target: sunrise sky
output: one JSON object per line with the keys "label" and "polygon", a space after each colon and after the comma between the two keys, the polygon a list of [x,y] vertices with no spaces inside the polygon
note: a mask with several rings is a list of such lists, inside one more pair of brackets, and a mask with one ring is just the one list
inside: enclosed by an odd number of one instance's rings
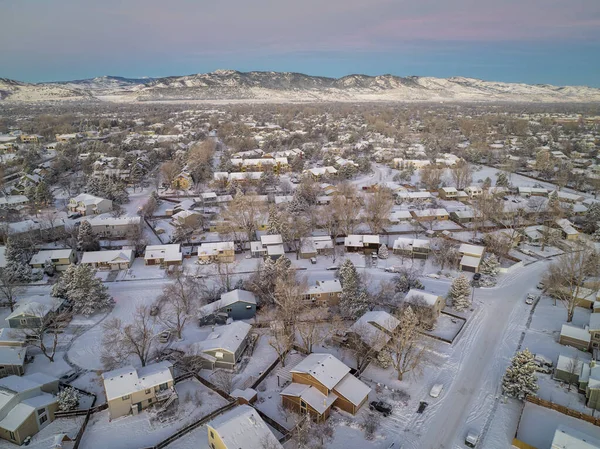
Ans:
{"label": "sunrise sky", "polygon": [[600,0],[278,0],[212,0],[101,0],[0,0],[0,76],[26,81],[70,80],[105,75],[117,75],[131,77],[181,75],[211,71],[218,69],[291,71],[334,77],[355,73],[435,76],[439,77],[464,76],[500,81],[600,86]]}

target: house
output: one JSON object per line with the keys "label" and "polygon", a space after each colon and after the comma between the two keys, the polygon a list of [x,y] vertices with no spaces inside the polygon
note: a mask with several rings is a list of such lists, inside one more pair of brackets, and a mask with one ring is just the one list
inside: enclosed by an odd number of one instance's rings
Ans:
{"label": "house", "polygon": [[234,370],[249,342],[249,333],[252,326],[242,321],[235,321],[230,324],[217,327],[212,331],[204,341],[193,343],[191,346],[191,356],[198,356],[202,361],[202,367],[206,369],[211,369],[220,368]]}
{"label": "house", "polygon": [[272,235],[261,235],[259,242],[250,242],[252,257],[268,257],[275,260],[284,255],[285,253],[282,236],[279,234]]}
{"label": "house", "polygon": [[78,213],[84,216],[95,215],[106,213],[112,211],[112,201],[110,200],[87,194],[79,194],[79,195],[69,200],[68,206],[68,210],[73,213]]}
{"label": "house", "polygon": [[26,342],[24,336],[21,336],[10,328],[0,328],[0,347],[20,347],[25,346]]}
{"label": "house", "polygon": [[402,222],[406,222],[412,220],[412,216],[409,210],[396,210],[391,212],[390,213],[389,218],[388,218],[391,224],[397,224]]}
{"label": "house", "polygon": [[519,186],[518,189],[518,194],[521,196],[527,197],[536,196],[548,196],[548,189],[544,188],[529,187]]}
{"label": "house", "polygon": [[198,261],[209,262],[231,263],[235,261],[235,247],[234,242],[222,242],[202,243],[198,249]]}
{"label": "house", "polygon": [[171,188],[182,190],[188,190],[193,184],[193,180],[190,174],[186,172],[181,172],[174,178],[171,184]]}
{"label": "house", "polygon": [[342,287],[338,279],[333,279],[335,280],[316,281],[316,285],[309,287],[304,295],[304,299],[315,303],[333,305],[338,304],[340,296],[342,292]]}
{"label": "house", "polygon": [[27,347],[23,346],[0,346],[0,378],[12,375],[21,376],[24,374],[24,367],[27,354]]}
{"label": "house", "polygon": [[174,226],[181,226],[193,228],[199,226],[202,220],[202,215],[198,211],[190,210],[183,210],[172,215],[172,222]]}
{"label": "house", "polygon": [[572,223],[565,218],[555,220],[556,225],[561,229],[562,237],[566,240],[577,240],[579,237],[579,233],[574,227]]}
{"label": "house", "polygon": [[317,167],[308,169],[303,172],[312,176],[316,180],[320,179],[327,176],[334,176],[338,173],[337,169],[332,166],[328,166],[324,167]]}
{"label": "house", "polygon": [[344,244],[346,251],[351,252],[363,251],[366,253],[377,252],[381,244],[379,235],[348,235],[344,240]]}
{"label": "house", "polygon": [[384,311],[368,311],[359,318],[348,330],[348,334],[355,334],[361,342],[376,352],[381,351],[391,339],[393,333],[400,323],[395,317]]}
{"label": "house", "polygon": [[291,382],[280,394],[282,398],[282,405],[296,412],[309,415],[314,421],[321,422],[328,418],[331,407],[335,406],[349,413],[355,415],[363,404],[367,402],[370,388],[350,373],[350,368],[331,354],[313,354],[309,355],[292,369],[289,371],[292,377]]}
{"label": "house", "polygon": [[[578,359],[577,359],[560,354],[553,374],[553,379],[570,384],[579,385],[581,373],[584,366],[584,362]],[[584,392],[585,388],[583,388]]]}
{"label": "house", "polygon": [[136,415],[144,409],[153,404],[168,400],[174,400],[177,396],[174,386],[173,367],[171,363],[166,361],[147,365],[137,370],[133,366],[128,366],[111,371],[102,374],[103,383],[107,401],[110,420],[132,413]]}
{"label": "house", "polygon": [[208,444],[211,449],[257,449],[261,448],[278,449],[283,449],[283,447],[256,410],[248,405],[243,404],[229,410],[215,418],[207,424],[208,438]]}
{"label": "house", "polygon": [[449,214],[447,210],[442,208],[437,208],[435,209],[413,210],[412,209],[411,213],[414,219],[420,222],[438,221],[445,220],[449,220]]}
{"label": "house", "polygon": [[470,198],[475,198],[479,197],[484,194],[483,193],[483,189],[478,186],[472,185],[465,188],[464,191],[469,197]]}
{"label": "house", "polygon": [[183,257],[181,251],[180,244],[165,244],[161,245],[150,245],[146,247],[144,257],[145,265],[163,265],[167,266],[174,265],[181,265]]}
{"label": "house", "polygon": [[587,329],[578,328],[578,327],[567,324],[563,324],[561,328],[559,339],[559,343],[567,346],[571,346],[584,351],[588,351],[590,346],[591,336]]}
{"label": "house", "polygon": [[334,244],[332,238],[329,236],[314,236],[310,237],[300,238],[300,257],[304,259],[315,257],[318,255],[328,255],[333,254],[334,250]]}
{"label": "house", "polygon": [[403,302],[412,306],[429,309],[432,320],[436,320],[445,306],[445,301],[443,297],[417,289],[410,289],[404,298]]}
{"label": "house", "polygon": [[118,239],[136,235],[140,231],[141,221],[141,217],[93,217],[85,219],[91,226],[94,235],[100,238],[109,238]]}
{"label": "house", "polygon": [[426,239],[417,239],[413,238],[399,237],[393,242],[393,253],[396,254],[406,255],[412,258],[427,259],[431,251],[430,240]]}
{"label": "house", "polygon": [[442,199],[447,200],[453,200],[457,199],[458,192],[456,188],[454,187],[443,187],[438,190],[439,197]]}
{"label": "house", "polygon": [[0,198],[0,209],[15,209],[19,210],[26,206],[30,202],[26,195],[8,195]]}
{"label": "house", "polygon": [[474,210],[461,210],[457,211],[450,212],[450,219],[457,223],[466,223],[473,222],[477,215]]}
{"label": "house", "polygon": [[600,440],[576,430],[560,424],[556,429],[554,435],[550,449],[600,449]]}
{"label": "house", "polygon": [[19,377],[14,375],[0,379],[0,438],[4,439],[21,446],[27,438],[36,434],[54,420],[58,405],[56,396],[59,388],[59,380],[40,372]]}
{"label": "house", "polygon": [[221,294],[220,299],[214,302],[201,307],[199,311],[199,317],[200,325],[213,324],[225,324],[227,319],[240,320],[250,319],[254,317],[256,313],[257,300],[255,295],[251,292],[239,289]]}
{"label": "house", "polygon": [[462,271],[477,273],[479,270],[479,266],[481,262],[483,255],[485,251],[485,247],[481,246],[462,243],[458,250],[461,259],[459,263],[459,269]]}
{"label": "house", "polygon": [[52,250],[42,250],[33,255],[29,263],[32,268],[36,268],[43,269],[47,261],[51,263],[57,271],[64,271],[72,264],[76,263],[76,253],[71,249],[56,249]]}
{"label": "house", "polygon": [[88,265],[94,268],[97,268],[101,270],[124,270],[130,268],[134,259],[134,252],[130,249],[123,249],[121,250],[93,251],[88,251],[83,253],[80,263],[82,265]]}
{"label": "house", "polygon": [[432,198],[431,192],[425,191],[410,192],[408,191],[399,191],[396,195],[396,202],[400,204],[405,201],[408,202],[423,202]]}
{"label": "house", "polygon": [[244,404],[250,404],[254,403],[258,399],[258,395],[257,391],[252,388],[247,388],[243,390],[238,388],[230,392],[230,396],[236,399],[236,402],[241,405]]}
{"label": "house", "polygon": [[17,302],[15,306],[14,311],[5,318],[9,328],[13,329],[39,327],[42,322],[48,315],[60,312],[64,304],[64,299],[47,296],[45,297],[25,298]]}

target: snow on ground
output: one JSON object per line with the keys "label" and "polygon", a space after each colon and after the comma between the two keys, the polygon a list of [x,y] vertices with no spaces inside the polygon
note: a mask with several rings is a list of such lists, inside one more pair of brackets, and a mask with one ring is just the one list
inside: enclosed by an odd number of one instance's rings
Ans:
{"label": "snow on ground", "polygon": [[227,404],[226,400],[201,384],[194,379],[181,382],[175,385],[179,396],[179,404],[173,412],[167,417],[171,409],[165,412],[164,422],[159,421],[152,409],[145,410],[136,416],[125,416],[109,422],[108,411],[93,414],[90,420],[80,446],[83,449],[95,449],[108,446],[112,449],[136,449],[143,447],[151,446],[168,437],[178,430]]}
{"label": "snow on ground", "polygon": [[277,354],[273,347],[269,345],[269,333],[264,331],[259,333],[259,337],[255,345],[253,353],[251,357],[245,356],[241,363],[242,367],[243,367],[233,380],[234,388],[237,388],[241,386],[250,378],[258,378],[268,367],[272,363],[278,358]]}
{"label": "snow on ground", "polygon": [[550,448],[556,428],[560,425],[566,426],[600,440],[600,428],[592,424],[534,404],[526,403],[524,409],[518,429],[517,438],[525,443],[537,448]]}
{"label": "snow on ground", "polygon": [[463,325],[464,321],[450,316],[445,314],[442,314],[438,317],[435,329],[427,333],[447,340],[452,341],[456,336],[461,329]]}
{"label": "snow on ground", "polygon": [[26,374],[30,374],[39,372],[58,378],[71,370],[71,368],[64,359],[65,352],[57,352],[54,357],[54,362],[50,362],[43,354],[34,351],[30,351],[35,355],[34,361],[26,365]]}

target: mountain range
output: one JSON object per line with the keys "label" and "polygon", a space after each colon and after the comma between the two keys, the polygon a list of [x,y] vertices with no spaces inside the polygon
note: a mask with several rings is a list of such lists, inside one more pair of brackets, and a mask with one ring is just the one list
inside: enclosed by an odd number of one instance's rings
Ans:
{"label": "mountain range", "polygon": [[583,86],[567,86],[563,87],[541,84],[536,85],[487,81],[463,77],[441,78],[412,76],[402,77],[391,75],[370,76],[364,75],[350,75],[339,78],[333,78],[286,72],[241,72],[233,70],[218,70],[210,73],[156,78],[127,78],[115,76],[105,76],[89,79],[60,82],[26,83],[0,77],[0,101],[10,102],[67,101],[108,101],[131,102],[154,101],[243,102],[369,102],[436,101],[459,102],[600,102],[600,89]]}

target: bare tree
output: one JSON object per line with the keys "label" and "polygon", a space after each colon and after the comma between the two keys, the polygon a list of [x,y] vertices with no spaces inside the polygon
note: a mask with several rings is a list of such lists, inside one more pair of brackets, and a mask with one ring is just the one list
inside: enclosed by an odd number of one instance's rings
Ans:
{"label": "bare tree", "polygon": [[195,317],[201,303],[201,285],[198,279],[191,276],[187,276],[180,272],[176,272],[172,282],[163,286],[163,292],[158,299],[161,311],[159,319],[176,332],[178,339],[182,339],[182,333],[189,320]]}
{"label": "bare tree", "polygon": [[368,413],[364,415],[363,421],[363,425],[365,434],[365,440],[370,440],[374,439],[375,433],[378,428],[379,428],[380,424],[380,418],[379,414],[373,413]]}
{"label": "bare tree", "polygon": [[28,319],[26,324],[22,325],[19,329],[16,329],[12,332],[26,341],[27,345],[38,348],[41,352],[50,362],[54,362],[60,334],[62,334],[64,330],[71,318],[70,312],[51,313],[47,313],[46,309],[41,305],[31,310],[32,314],[40,318]]}
{"label": "bare tree", "polygon": [[369,226],[371,233],[378,234],[383,231],[384,226],[388,221],[390,212],[394,203],[392,194],[390,190],[386,188],[380,188],[373,193],[365,197],[364,204],[364,219]]}
{"label": "bare tree", "polygon": [[428,190],[437,190],[439,187],[442,180],[443,170],[433,165],[426,165],[420,169],[420,181],[423,186]]}
{"label": "bare tree", "polygon": [[593,248],[585,248],[581,250],[563,254],[554,263],[550,265],[548,271],[543,279],[544,284],[547,292],[556,299],[559,299],[565,306],[567,310],[567,322],[571,322],[576,308],[583,300],[582,295],[584,287],[584,281],[589,277],[595,277],[599,275],[600,269],[600,262],[598,253]]}
{"label": "bare tree", "polygon": [[400,314],[398,318],[400,322],[392,334],[392,338],[388,344],[388,348],[392,357],[392,365],[396,371],[398,380],[403,380],[404,374],[417,370],[424,360],[426,348],[419,326],[419,320],[412,307],[408,306]]}
{"label": "bare tree", "polygon": [[226,224],[226,231],[231,234],[235,235],[239,231],[243,232],[248,242],[253,241],[256,237],[256,232],[261,221],[264,219],[266,211],[263,205],[259,202],[254,200],[254,198],[243,195],[239,190],[227,207],[222,213],[222,217]]}
{"label": "bare tree", "polygon": [[0,296],[3,300],[10,308],[11,312],[13,312],[16,301],[18,295],[22,294],[24,290],[19,279],[10,272],[9,271],[0,269]]}
{"label": "bare tree", "polygon": [[154,327],[154,320],[150,313],[150,307],[143,305],[138,305],[132,317],[132,322],[128,324],[123,322],[120,318],[113,318],[103,323],[103,347],[101,357],[101,361],[107,369],[113,369],[125,362],[132,356],[137,357],[142,366],[145,366],[150,359],[156,347],[156,335]]}
{"label": "bare tree", "polygon": [[215,370],[211,375],[210,378],[214,385],[221,390],[228,394],[230,394],[233,390],[233,380],[235,376],[235,373],[222,369]]}
{"label": "bare tree", "polygon": [[172,188],[174,181],[181,171],[181,168],[177,162],[173,161],[167,161],[162,164],[160,170],[163,179],[165,184]]}
{"label": "bare tree", "polygon": [[471,165],[463,159],[450,168],[450,173],[453,181],[457,190],[462,190],[469,186],[472,180],[472,172]]}
{"label": "bare tree", "polygon": [[582,364],[580,360],[579,355],[576,355],[570,359],[565,368],[565,370],[569,375],[568,387],[568,391],[572,390],[571,389],[572,383],[571,378],[578,378],[581,373]]}
{"label": "bare tree", "polygon": [[306,310],[299,316],[295,325],[296,331],[303,349],[308,353],[313,353],[313,346],[323,342],[327,334],[326,330],[323,323],[328,316],[327,309],[318,305],[307,305],[308,310]]}
{"label": "bare tree", "polygon": [[452,269],[458,261],[459,254],[457,245],[450,240],[442,238],[436,240],[436,247],[433,256],[434,261],[439,265],[441,270],[445,270],[444,269],[447,263]]}

